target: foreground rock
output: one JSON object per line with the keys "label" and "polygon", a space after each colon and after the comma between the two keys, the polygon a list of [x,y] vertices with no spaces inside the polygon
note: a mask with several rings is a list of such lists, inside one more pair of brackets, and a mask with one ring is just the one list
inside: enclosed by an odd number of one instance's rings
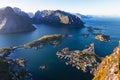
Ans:
{"label": "foreground rock", "polygon": [[15,59],[16,60],[12,59],[8,59],[10,58],[6,56],[8,56],[17,49],[20,48],[21,48],[21,46],[19,47],[20,46],[15,46],[15,47],[1,48],[0,51],[0,80],[33,80],[31,73],[28,72],[25,68],[25,60],[21,58]]}
{"label": "foreground rock", "polygon": [[17,64],[21,67],[25,67],[25,60],[21,58],[17,58],[16,61]]}
{"label": "foreground rock", "polygon": [[15,52],[13,51],[17,49],[17,47],[9,47],[7,48],[1,48],[0,51],[0,56],[2,57],[6,57],[13,52]]}
{"label": "foreground rock", "polygon": [[99,34],[98,36],[97,34],[95,38],[100,41],[105,42],[110,42],[111,40],[109,35],[107,35]]}
{"label": "foreground rock", "polygon": [[16,61],[15,61],[11,59],[5,59],[4,57],[0,57],[0,80],[33,80],[32,77],[31,73],[30,73],[23,67],[19,67],[19,65],[17,65]]}
{"label": "foreground rock", "polygon": [[28,48],[39,49],[44,47],[44,46],[49,44],[55,46],[59,44],[61,43],[59,42],[61,42],[63,38],[68,37],[70,37],[70,35],[69,35],[55,34],[53,35],[48,35],[44,36],[37,40],[35,40],[31,42],[24,45],[24,48]]}
{"label": "foreground rock", "polygon": [[94,74],[96,76],[92,79],[95,80],[120,80],[120,45],[117,47],[116,47],[111,55],[105,57],[98,67]]}
{"label": "foreground rock", "polygon": [[59,51],[55,54],[60,58],[65,60],[66,64],[66,65],[70,65],[77,68],[78,70],[82,70],[83,72],[87,72],[94,73],[94,72],[101,61],[102,57],[101,59],[98,55],[95,54],[94,49],[94,44],[91,44],[88,48],[81,51],[79,50],[70,50],[69,48],[65,48],[60,51]]}
{"label": "foreground rock", "polygon": [[23,17],[20,15],[14,12],[14,11],[11,7],[8,7],[0,9],[0,33],[15,33],[20,32],[31,31],[35,30],[35,27],[31,26],[33,25]]}
{"label": "foreground rock", "polygon": [[80,18],[78,16],[71,14],[70,13],[58,10],[53,11],[55,10],[45,10],[43,11],[37,11],[35,14],[34,18],[33,19],[34,23],[39,23],[52,24],[56,24],[71,25],[83,27],[84,25],[84,24]]}

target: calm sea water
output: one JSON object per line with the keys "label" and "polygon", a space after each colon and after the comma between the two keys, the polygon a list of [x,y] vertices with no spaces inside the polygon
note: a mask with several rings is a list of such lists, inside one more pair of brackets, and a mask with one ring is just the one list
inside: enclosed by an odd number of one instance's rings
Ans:
{"label": "calm sea water", "polygon": [[[85,19],[84,21],[86,26],[90,26],[103,29],[101,32],[105,34],[110,35],[111,39],[112,39],[112,43],[102,43],[96,40],[95,41],[94,35],[90,35],[88,38],[84,38],[84,37],[80,35],[83,33],[87,33],[89,32],[85,29],[87,28],[80,29],[66,28],[69,26],[64,27],[56,26],[57,27],[45,25],[41,24],[42,25],[36,25],[37,28],[38,29],[32,32],[21,33],[13,34],[0,34],[0,48],[11,46],[23,45],[24,44],[31,41],[39,38],[44,35],[53,34],[72,34],[73,36],[74,37],[64,39],[61,44],[56,47],[53,47],[49,45],[42,49],[37,50],[27,49],[28,50],[20,49],[16,50],[16,52],[11,54],[10,57],[15,59],[18,58],[25,58],[23,59],[27,60],[26,69],[30,71],[33,74],[34,80],[91,80],[92,76],[88,76],[88,75],[70,66],[66,66],[64,62],[58,58],[57,59],[56,53],[57,51],[62,49],[66,47],[68,47],[73,50],[79,49],[80,50],[84,49],[86,45],[88,45],[91,43],[95,43],[95,51],[99,56],[103,56],[103,57],[111,53],[112,53],[113,49],[118,45],[118,41],[120,38],[120,18],[93,18],[89,19]],[[44,65],[48,66],[48,69],[43,71],[39,70],[39,66],[42,65]]]}

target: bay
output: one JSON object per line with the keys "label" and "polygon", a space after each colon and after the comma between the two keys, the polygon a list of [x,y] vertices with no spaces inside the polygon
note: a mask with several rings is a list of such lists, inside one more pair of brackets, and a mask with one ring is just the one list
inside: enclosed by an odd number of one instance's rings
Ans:
{"label": "bay", "polygon": [[[43,48],[38,50],[28,49],[19,49],[14,52],[16,53],[12,53],[9,57],[13,59],[19,58],[23,58],[27,61],[26,68],[28,70],[33,74],[33,78],[36,80],[91,80],[93,76],[91,74],[91,76],[86,73],[83,73],[75,68],[74,68],[70,66],[66,66],[63,60],[61,60],[56,56],[56,52],[66,47],[68,47],[73,50],[78,50],[76,49],[82,50],[86,47],[85,46],[90,44],[91,43],[95,43],[95,51],[98,55],[103,57],[112,53],[113,49],[118,45],[118,41],[120,38],[120,18],[91,18],[90,19],[86,19],[82,20],[84,21],[86,26],[91,26],[97,28],[101,28],[102,30],[101,32],[107,35],[110,35],[112,42],[113,43],[100,42],[96,40],[94,35],[89,35],[89,37],[88,38],[84,38],[81,34],[88,33],[87,28],[69,28],[69,26],[53,26],[41,24],[39,25],[36,24],[35,27],[36,25],[37,30],[30,32],[19,33],[13,34],[0,34],[0,48],[11,46],[15,46],[22,45],[33,40],[35,40],[45,35],[54,34],[69,34],[73,35],[73,37],[64,39],[61,44],[55,47],[49,45]],[[45,65],[48,66],[48,69],[43,71],[39,69],[40,64],[41,65]]]}

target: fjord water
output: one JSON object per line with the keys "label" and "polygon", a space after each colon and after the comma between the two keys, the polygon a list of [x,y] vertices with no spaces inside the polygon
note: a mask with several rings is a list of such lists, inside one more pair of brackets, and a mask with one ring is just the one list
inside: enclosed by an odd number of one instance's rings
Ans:
{"label": "fjord water", "polygon": [[[88,33],[87,28],[81,28],[83,29],[77,28],[68,28],[68,26],[64,27],[60,26],[52,26],[40,24],[41,25],[35,25],[37,29],[38,30],[36,30],[32,32],[19,33],[13,34],[0,34],[0,48],[11,46],[23,45],[24,44],[33,40],[35,40],[41,37],[42,36],[50,34],[69,34],[73,35],[73,37],[64,39],[61,44],[55,47],[53,47],[50,45],[46,46],[42,49],[37,50],[29,49],[19,49],[14,52],[16,53],[12,53],[10,56],[10,58],[16,59],[17,58],[23,58],[27,61],[26,65],[26,69],[30,71],[33,75],[34,80],[91,80],[92,76],[89,75],[89,77],[87,74],[83,73],[75,68],[74,68],[70,66],[66,66],[63,60],[61,60],[56,56],[56,52],[66,47],[68,47],[73,50],[79,49],[80,50],[84,49],[86,45],[88,45],[91,43],[95,43],[95,51],[99,56],[103,56],[103,57],[113,52],[111,51],[118,45],[118,41],[120,38],[120,18],[92,18],[90,19],[86,19],[82,20],[84,21],[86,26],[90,26],[103,29],[101,32],[102,33],[109,35],[110,35],[112,42],[113,43],[98,42],[100,41],[95,40],[95,36],[94,35],[90,35],[88,38],[84,38],[84,37],[80,35],[83,33]],[[47,70],[39,70],[39,66],[41,65],[45,65],[49,67],[48,68]]]}

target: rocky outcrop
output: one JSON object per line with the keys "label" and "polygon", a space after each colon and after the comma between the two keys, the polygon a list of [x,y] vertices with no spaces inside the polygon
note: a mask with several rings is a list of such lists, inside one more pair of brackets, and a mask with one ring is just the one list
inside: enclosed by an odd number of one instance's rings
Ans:
{"label": "rocky outcrop", "polygon": [[19,32],[30,31],[35,30],[35,27],[31,26],[33,25],[23,17],[20,15],[14,12],[14,11],[11,7],[8,7],[0,9],[0,33],[14,33]]}
{"label": "rocky outcrop", "polygon": [[103,42],[110,42],[111,40],[109,35],[98,34],[100,35],[96,35],[95,39],[96,39]]}
{"label": "rocky outcrop", "polygon": [[98,67],[94,74],[96,76],[92,79],[95,80],[120,80],[120,45],[117,47],[116,47],[111,55],[105,57]]}
{"label": "rocky outcrop", "polygon": [[34,18],[33,19],[34,23],[38,23],[53,24],[62,24],[67,25],[82,26],[83,28],[84,24],[78,16],[62,11],[58,10],[52,11],[54,10],[45,10],[43,11],[37,11],[35,14]]}
{"label": "rocky outcrop", "polygon": [[21,58],[17,58],[16,61],[17,64],[21,67],[25,67],[25,60]]}
{"label": "rocky outcrop", "polygon": [[0,48],[0,57],[6,57],[13,52],[14,52],[14,50],[18,49],[15,47],[9,47],[7,48]]}
{"label": "rocky outcrop", "polygon": [[24,66],[19,66],[19,64],[15,61],[17,60],[7,59],[3,57],[0,57],[0,80],[33,80],[32,75],[32,74],[27,71]]}
{"label": "rocky outcrop", "polygon": [[25,62],[26,61],[22,58],[12,59],[13,58],[8,58],[9,55],[15,51],[18,47],[16,46],[12,46],[14,47],[2,48],[0,50],[0,80],[34,80],[32,78],[32,74],[27,71],[29,70],[26,70],[25,65],[26,67]]}

